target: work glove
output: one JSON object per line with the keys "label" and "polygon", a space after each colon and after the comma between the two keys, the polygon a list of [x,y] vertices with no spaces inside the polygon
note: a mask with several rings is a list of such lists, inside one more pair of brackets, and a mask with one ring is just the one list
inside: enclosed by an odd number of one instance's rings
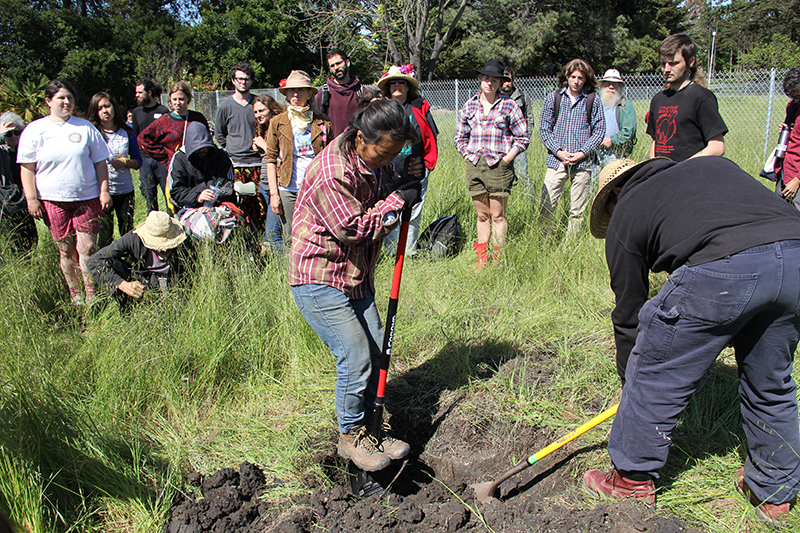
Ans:
{"label": "work glove", "polygon": [[421,182],[414,180],[412,181],[408,181],[400,184],[394,192],[404,201],[404,210],[412,208],[417,203],[421,200]]}

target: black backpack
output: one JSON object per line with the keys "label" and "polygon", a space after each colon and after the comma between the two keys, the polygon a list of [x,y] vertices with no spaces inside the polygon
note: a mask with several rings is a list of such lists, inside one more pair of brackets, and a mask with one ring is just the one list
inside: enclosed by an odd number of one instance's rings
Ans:
{"label": "black backpack", "polygon": [[457,255],[463,247],[464,237],[461,226],[456,215],[451,215],[437,220],[430,224],[421,234],[418,240],[417,248],[422,251],[429,253],[432,259],[440,259]]}

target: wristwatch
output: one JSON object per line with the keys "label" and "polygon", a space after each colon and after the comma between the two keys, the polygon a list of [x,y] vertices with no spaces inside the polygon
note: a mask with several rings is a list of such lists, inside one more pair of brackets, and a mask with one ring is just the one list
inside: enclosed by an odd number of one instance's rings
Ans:
{"label": "wristwatch", "polygon": [[395,211],[391,211],[387,213],[386,213],[383,218],[383,224],[386,225],[390,225],[394,223],[397,219],[397,215]]}

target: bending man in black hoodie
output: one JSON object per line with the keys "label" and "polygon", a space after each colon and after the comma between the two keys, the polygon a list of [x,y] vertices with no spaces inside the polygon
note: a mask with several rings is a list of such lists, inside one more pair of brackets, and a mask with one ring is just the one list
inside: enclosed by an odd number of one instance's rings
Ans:
{"label": "bending man in black hoodie", "polygon": [[[222,202],[234,200],[233,179],[233,165],[228,155],[214,145],[207,129],[200,123],[189,122],[186,129],[184,146],[176,152],[171,162],[168,183],[171,202],[179,209],[183,207],[200,207],[209,201],[216,205]],[[214,192],[213,187],[217,187],[218,191]]]}

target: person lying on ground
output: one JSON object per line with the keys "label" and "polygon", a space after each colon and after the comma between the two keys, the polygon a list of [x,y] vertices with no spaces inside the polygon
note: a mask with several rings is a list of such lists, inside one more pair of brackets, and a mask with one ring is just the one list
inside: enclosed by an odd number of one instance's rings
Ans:
{"label": "person lying on ground", "polygon": [[[164,211],[151,211],[144,222],[109,245],[101,249],[88,259],[87,265],[95,281],[108,290],[123,304],[129,301],[125,296],[138,299],[149,289],[164,289],[175,281],[180,278],[185,269],[184,265],[191,241],[185,243],[186,235],[178,222]],[[178,250],[183,245],[184,250]]]}
{"label": "person lying on ground", "polygon": [[177,209],[184,207],[197,207],[218,205],[222,202],[234,200],[233,180],[234,178],[232,162],[227,153],[215,146],[206,127],[197,121],[188,124],[186,131],[185,146],[176,152],[171,163],[168,178],[170,200]]}
{"label": "person lying on ground", "polygon": [[[298,196],[292,228],[291,251],[289,257],[289,281],[294,299],[303,317],[330,349],[336,360],[337,375],[335,401],[339,432],[338,446],[339,454],[352,460],[359,468],[369,471],[381,470],[410,451],[408,444],[386,435],[379,448],[376,436],[371,434],[369,421],[373,413],[379,376],[383,331],[375,301],[374,272],[384,238],[400,220],[402,210],[412,207],[419,199],[421,186],[418,180],[398,182],[391,162],[408,142],[418,141],[403,105],[394,100],[380,99],[355,113],[348,130],[326,147],[309,166]],[[422,162],[417,159],[411,173],[420,174]]]}
{"label": "person lying on ground", "polygon": [[[667,460],[671,438],[678,419],[719,353],[729,344],[734,347],[739,375],[738,385],[747,444],[746,464],[736,474],[735,487],[756,509],[757,516],[774,526],[786,517],[800,489],[800,437],[796,383],[792,377],[792,364],[800,333],[798,310],[800,247],[800,219],[795,208],[772,193],[734,163],[717,155],[675,162],[660,157],[638,164],[626,158],[609,163],[600,174],[600,189],[592,205],[590,226],[593,236],[606,239],[606,254],[616,306],[612,314],[617,350],[617,368],[623,383],[622,397],[609,437],[608,450],[612,465],[609,471],[590,470],[584,474],[584,486],[601,495],[655,502],[655,480]],[[671,273],[656,297],[649,300],[648,271]]]}

